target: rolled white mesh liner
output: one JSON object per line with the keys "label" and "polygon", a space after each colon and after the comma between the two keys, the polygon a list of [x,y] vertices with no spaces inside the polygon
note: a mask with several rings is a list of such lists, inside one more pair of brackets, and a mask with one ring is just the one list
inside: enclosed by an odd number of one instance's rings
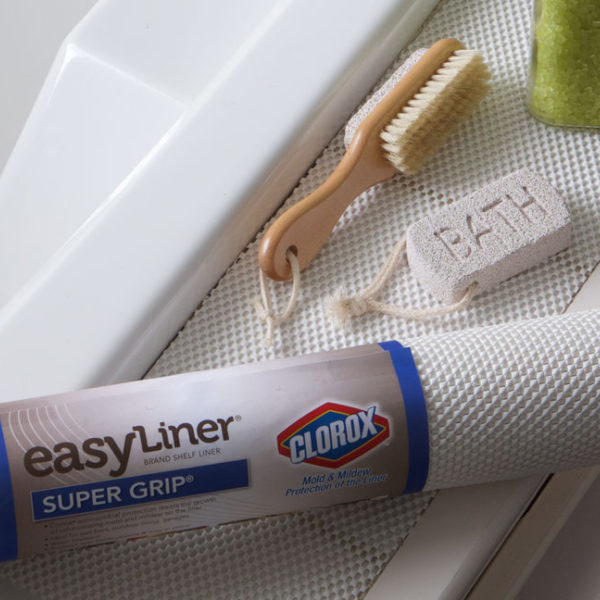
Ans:
{"label": "rolled white mesh liner", "polygon": [[423,386],[427,406],[430,436],[430,465],[426,490],[522,476],[536,472],[552,472],[600,462],[600,309],[584,312],[460,331],[417,339],[410,344]]}

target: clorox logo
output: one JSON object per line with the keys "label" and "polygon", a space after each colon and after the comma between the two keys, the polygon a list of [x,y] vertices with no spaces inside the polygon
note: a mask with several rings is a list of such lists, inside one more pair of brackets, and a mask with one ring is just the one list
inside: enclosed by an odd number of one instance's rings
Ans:
{"label": "clorox logo", "polygon": [[277,436],[278,448],[279,453],[289,458],[293,464],[305,463],[332,468],[340,467],[354,460],[377,446],[389,437],[389,421],[384,417],[376,414],[376,406],[371,407],[366,410],[329,402],[315,409],[296,421]]}

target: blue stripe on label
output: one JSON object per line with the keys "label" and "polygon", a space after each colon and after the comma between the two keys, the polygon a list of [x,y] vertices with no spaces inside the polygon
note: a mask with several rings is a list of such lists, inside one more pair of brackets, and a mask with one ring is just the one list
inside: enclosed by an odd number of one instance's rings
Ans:
{"label": "blue stripe on label", "polygon": [[248,466],[247,459],[136,476],[38,491],[31,493],[34,520],[37,521],[141,504],[174,499],[189,496],[248,486]]}
{"label": "blue stripe on label", "polygon": [[16,522],[10,472],[7,453],[1,423],[0,426],[0,561],[13,560],[17,558],[17,539]]}
{"label": "blue stripe on label", "polygon": [[424,395],[418,372],[410,349],[395,341],[381,343],[380,347],[388,352],[392,361],[403,396],[407,424],[409,455],[409,468],[404,493],[414,493],[422,490],[427,480],[429,464],[429,433],[427,412]]}
{"label": "blue stripe on label", "polygon": [[379,346],[384,350],[389,352],[393,351],[404,350],[405,348],[400,342],[391,340],[393,341],[388,341],[379,343]]}

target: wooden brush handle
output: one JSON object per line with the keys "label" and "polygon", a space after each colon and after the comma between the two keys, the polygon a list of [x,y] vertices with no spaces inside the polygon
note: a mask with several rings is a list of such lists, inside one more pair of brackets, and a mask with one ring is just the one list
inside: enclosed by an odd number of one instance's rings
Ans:
{"label": "wooden brush handle", "polygon": [[259,251],[259,261],[261,268],[267,276],[277,280],[285,280],[291,278],[291,268],[285,256],[289,248],[296,254],[301,270],[309,264],[325,243],[338,220],[352,200],[369,187],[394,175],[397,171],[383,156],[378,147],[375,152],[370,152],[368,146],[374,144],[379,145],[378,139],[371,137],[362,139],[357,135],[336,169],[320,187],[281,215],[270,227],[263,238]]}

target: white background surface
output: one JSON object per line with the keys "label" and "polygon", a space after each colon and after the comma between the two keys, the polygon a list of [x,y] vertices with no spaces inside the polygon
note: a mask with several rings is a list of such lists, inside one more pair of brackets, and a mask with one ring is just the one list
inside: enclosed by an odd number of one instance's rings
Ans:
{"label": "white background surface", "polygon": [[[295,184],[389,63],[414,33],[437,0],[373,0],[368,7],[359,0],[333,0],[320,6],[317,20],[312,5],[299,0],[262,0],[238,10],[237,0],[213,4],[182,0],[170,6],[159,0],[106,0],[68,37],[0,180],[0,195],[5,219],[0,221],[1,304],[0,397],[3,401],[141,377]],[[28,64],[13,50],[14,61],[25,71]],[[52,344],[39,342],[41,331]]]}
{"label": "white background surface", "polygon": [[63,38],[94,4],[96,0],[53,0],[49,1],[29,0],[0,0],[0,172],[3,167],[18,137]]}

